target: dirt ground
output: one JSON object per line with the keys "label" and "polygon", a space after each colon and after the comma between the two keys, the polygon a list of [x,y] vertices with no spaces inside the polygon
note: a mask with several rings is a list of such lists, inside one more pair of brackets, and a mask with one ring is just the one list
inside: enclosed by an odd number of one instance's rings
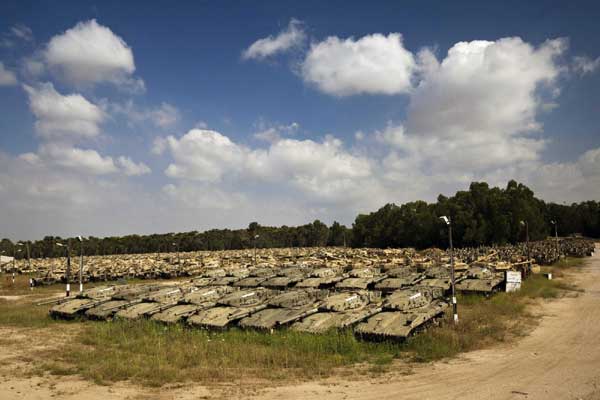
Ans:
{"label": "dirt ground", "polygon": [[543,303],[540,310],[543,316],[538,326],[527,336],[510,345],[497,346],[489,349],[471,352],[452,361],[414,365],[410,374],[406,374],[406,365],[398,365],[397,372],[387,373],[377,378],[352,379],[332,378],[321,381],[270,387],[264,390],[246,389],[229,385],[209,388],[191,385],[159,389],[141,388],[125,383],[108,386],[101,386],[73,377],[47,377],[29,376],[32,358],[51,350],[53,346],[76,332],[76,325],[64,330],[54,343],[48,343],[45,332],[10,328],[0,328],[0,399],[46,399],[51,398],[89,400],[136,399],[198,399],[213,398],[300,399],[466,399],[600,399],[600,246],[596,247],[595,255],[568,278],[585,291],[574,297],[569,297]]}

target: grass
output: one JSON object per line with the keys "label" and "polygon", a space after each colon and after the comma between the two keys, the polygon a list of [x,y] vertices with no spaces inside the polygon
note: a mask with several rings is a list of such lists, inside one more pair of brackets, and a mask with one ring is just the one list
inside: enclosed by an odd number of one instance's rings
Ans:
{"label": "grass", "polygon": [[285,330],[277,331],[272,334],[234,329],[224,332],[211,332],[195,329],[189,329],[179,325],[166,326],[150,321],[115,321],[111,323],[92,324],[79,336],[79,344],[75,346],[60,361],[45,365],[44,369],[56,374],[77,373],[98,383],[128,380],[151,386],[159,386],[167,383],[189,381],[205,383],[218,382],[234,382],[249,378],[275,380],[313,379],[330,375],[335,368],[364,362],[380,366],[388,364],[400,354],[400,348],[390,343],[370,343],[356,340],[351,331],[332,331],[322,335],[314,335]]}
{"label": "grass", "polygon": [[[149,321],[87,322],[75,337],[65,344],[68,351],[56,351],[40,365],[40,370],[56,375],[80,375],[99,384],[127,380],[147,386],[156,386],[193,381],[204,384],[245,381],[258,379],[273,380],[307,380],[325,377],[341,371],[353,371],[343,368],[361,364],[365,365],[363,372],[378,374],[388,371],[393,361],[400,358],[420,362],[427,362],[452,357],[464,352],[507,341],[524,334],[535,318],[527,312],[527,305],[539,299],[550,299],[558,297],[566,290],[577,290],[560,280],[548,280],[542,275],[533,275],[523,283],[521,291],[513,293],[498,293],[491,297],[468,295],[458,295],[460,323],[455,328],[450,315],[446,315],[439,326],[433,326],[403,343],[373,343],[357,340],[350,330],[332,331],[322,335],[314,335],[285,330],[277,331],[272,334],[234,329],[222,333],[186,328],[180,325],[166,326]],[[51,324],[64,323],[47,318],[47,307],[0,302],[0,325],[44,327]],[[576,258],[573,264],[568,260],[552,268],[553,273],[559,274],[569,266],[579,265]]]}

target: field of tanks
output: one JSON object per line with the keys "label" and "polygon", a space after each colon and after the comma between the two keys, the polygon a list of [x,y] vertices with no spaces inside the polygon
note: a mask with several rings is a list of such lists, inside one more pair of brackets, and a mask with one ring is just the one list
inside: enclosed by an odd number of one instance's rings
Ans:
{"label": "field of tanks", "polygon": [[[451,274],[449,253],[444,250],[316,248],[285,248],[230,251],[124,255],[97,257],[74,258],[68,272],[66,258],[21,260],[3,265],[3,271],[29,275],[34,285],[62,282],[74,284],[80,277],[85,290],[73,292],[70,297],[48,299],[40,304],[51,304],[50,316],[63,319],[84,318],[92,320],[134,320],[143,318],[167,324],[180,324],[201,329],[222,330],[234,326],[268,332],[283,327],[298,331],[316,334],[333,329],[349,328],[362,340],[402,340],[439,321],[449,307],[451,298]],[[583,257],[593,254],[594,242],[579,238],[537,241],[527,245],[454,249],[455,286],[458,293],[470,293],[488,296],[507,289],[507,273],[513,271],[525,279],[541,265],[554,263],[562,256]],[[131,278],[152,279],[152,282],[128,283]],[[106,284],[87,284],[106,280]]]}

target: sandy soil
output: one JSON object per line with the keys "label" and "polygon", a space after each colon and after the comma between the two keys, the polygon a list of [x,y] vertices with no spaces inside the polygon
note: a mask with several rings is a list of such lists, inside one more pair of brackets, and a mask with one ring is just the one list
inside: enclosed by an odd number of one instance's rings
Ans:
{"label": "sandy soil", "polygon": [[362,379],[334,378],[321,381],[274,387],[262,391],[246,390],[236,386],[213,387],[189,386],[155,389],[141,388],[125,383],[108,386],[101,386],[73,377],[48,377],[30,376],[32,360],[59,345],[76,333],[76,326],[61,333],[49,344],[47,340],[47,332],[12,328],[0,328],[0,399],[47,399],[51,398],[87,400],[138,399],[201,399],[205,398],[308,399],[466,399],[600,399],[600,245],[594,257],[570,277],[584,292],[577,296],[544,303],[540,310],[544,316],[539,325],[529,335],[513,344],[469,353],[460,358],[445,362],[414,366],[410,375],[406,375],[406,364],[398,364],[398,370],[375,379],[366,377]]}

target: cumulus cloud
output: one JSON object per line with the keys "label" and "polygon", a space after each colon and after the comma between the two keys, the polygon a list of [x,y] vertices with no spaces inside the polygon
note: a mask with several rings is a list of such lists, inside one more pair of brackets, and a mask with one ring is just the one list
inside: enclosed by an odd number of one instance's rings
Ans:
{"label": "cumulus cloud", "polygon": [[37,154],[33,153],[25,153],[20,156],[21,159],[35,165],[56,166],[73,170],[85,174],[102,175],[117,172],[118,170],[110,156],[102,157],[97,151],[89,149],[82,149],[68,145],[55,143],[45,143],[40,146]]}
{"label": "cumulus cloud", "polygon": [[386,36],[381,34],[368,35],[356,40],[352,38],[343,39],[333,36],[321,42],[313,44],[301,66],[301,75],[306,82],[313,84],[320,90],[328,94],[339,96],[345,96],[364,93],[369,94],[380,94],[391,95],[410,92],[411,88],[411,78],[416,67],[415,59],[412,53],[404,48],[402,35],[398,33],[391,33]]}
{"label": "cumulus cloud", "polygon": [[258,148],[252,149],[234,142],[226,136],[216,131],[193,129],[179,139],[172,136],[156,142],[156,146],[161,150],[168,149],[174,160],[165,171],[166,175],[173,178],[207,183],[232,182],[254,182],[267,185],[279,185],[293,189],[311,197],[323,200],[344,200],[365,194],[362,180],[366,180],[373,174],[370,160],[347,152],[339,139],[329,136],[325,137],[321,142],[310,140],[282,139],[271,143],[267,149]]}
{"label": "cumulus cloud", "polygon": [[255,139],[263,141],[272,143],[281,140],[282,136],[288,136],[293,135],[299,130],[300,126],[297,122],[293,122],[289,125],[279,124],[272,124],[268,123],[261,118],[256,125],[258,131],[252,135]]}
{"label": "cumulus cloud", "polygon": [[376,134],[377,138],[398,151],[398,156],[411,161],[407,168],[418,168],[435,172],[483,171],[513,163],[538,160],[547,141],[538,135],[542,128],[536,117],[544,102],[540,89],[552,92],[555,87],[555,82],[562,69],[555,59],[565,51],[565,41],[560,39],[548,41],[537,48],[517,38],[505,38],[494,42],[488,41],[459,42],[449,49],[447,56],[439,63],[432,54],[421,54],[420,59],[427,59],[421,80],[411,95],[406,120],[403,124],[393,124]]}
{"label": "cumulus cloud", "polygon": [[147,165],[142,162],[136,163],[128,157],[121,156],[116,160],[121,167],[126,176],[138,176],[151,173],[151,169]]}
{"label": "cumulus cloud", "polygon": [[102,110],[79,94],[62,95],[56,91],[52,83],[45,83],[34,87],[27,85],[22,85],[29,97],[30,109],[37,119],[36,124],[36,132],[46,138],[67,138],[72,139],[89,138],[97,136],[100,132],[99,126],[105,117]]}
{"label": "cumulus cloud", "polygon": [[[91,85],[102,82],[109,82],[129,85],[132,81],[131,75],[135,70],[135,64],[132,50],[122,38],[112,32],[109,28],[99,24],[93,18],[92,20],[78,23],[75,27],[69,29],[62,34],[54,36],[48,44],[44,54],[45,60],[51,71],[68,82],[77,85]],[[135,79],[132,84],[139,88],[139,82]]]}
{"label": "cumulus cloud", "polygon": [[4,64],[0,61],[0,86],[11,86],[16,85],[18,81],[17,80],[16,75],[11,71],[5,68]]}
{"label": "cumulus cloud", "polygon": [[269,37],[259,39],[242,52],[242,58],[246,60],[251,59],[262,60],[280,53],[285,52],[293,48],[301,46],[307,38],[301,22],[295,19],[291,19],[286,29],[282,31],[275,36],[270,35]]}

